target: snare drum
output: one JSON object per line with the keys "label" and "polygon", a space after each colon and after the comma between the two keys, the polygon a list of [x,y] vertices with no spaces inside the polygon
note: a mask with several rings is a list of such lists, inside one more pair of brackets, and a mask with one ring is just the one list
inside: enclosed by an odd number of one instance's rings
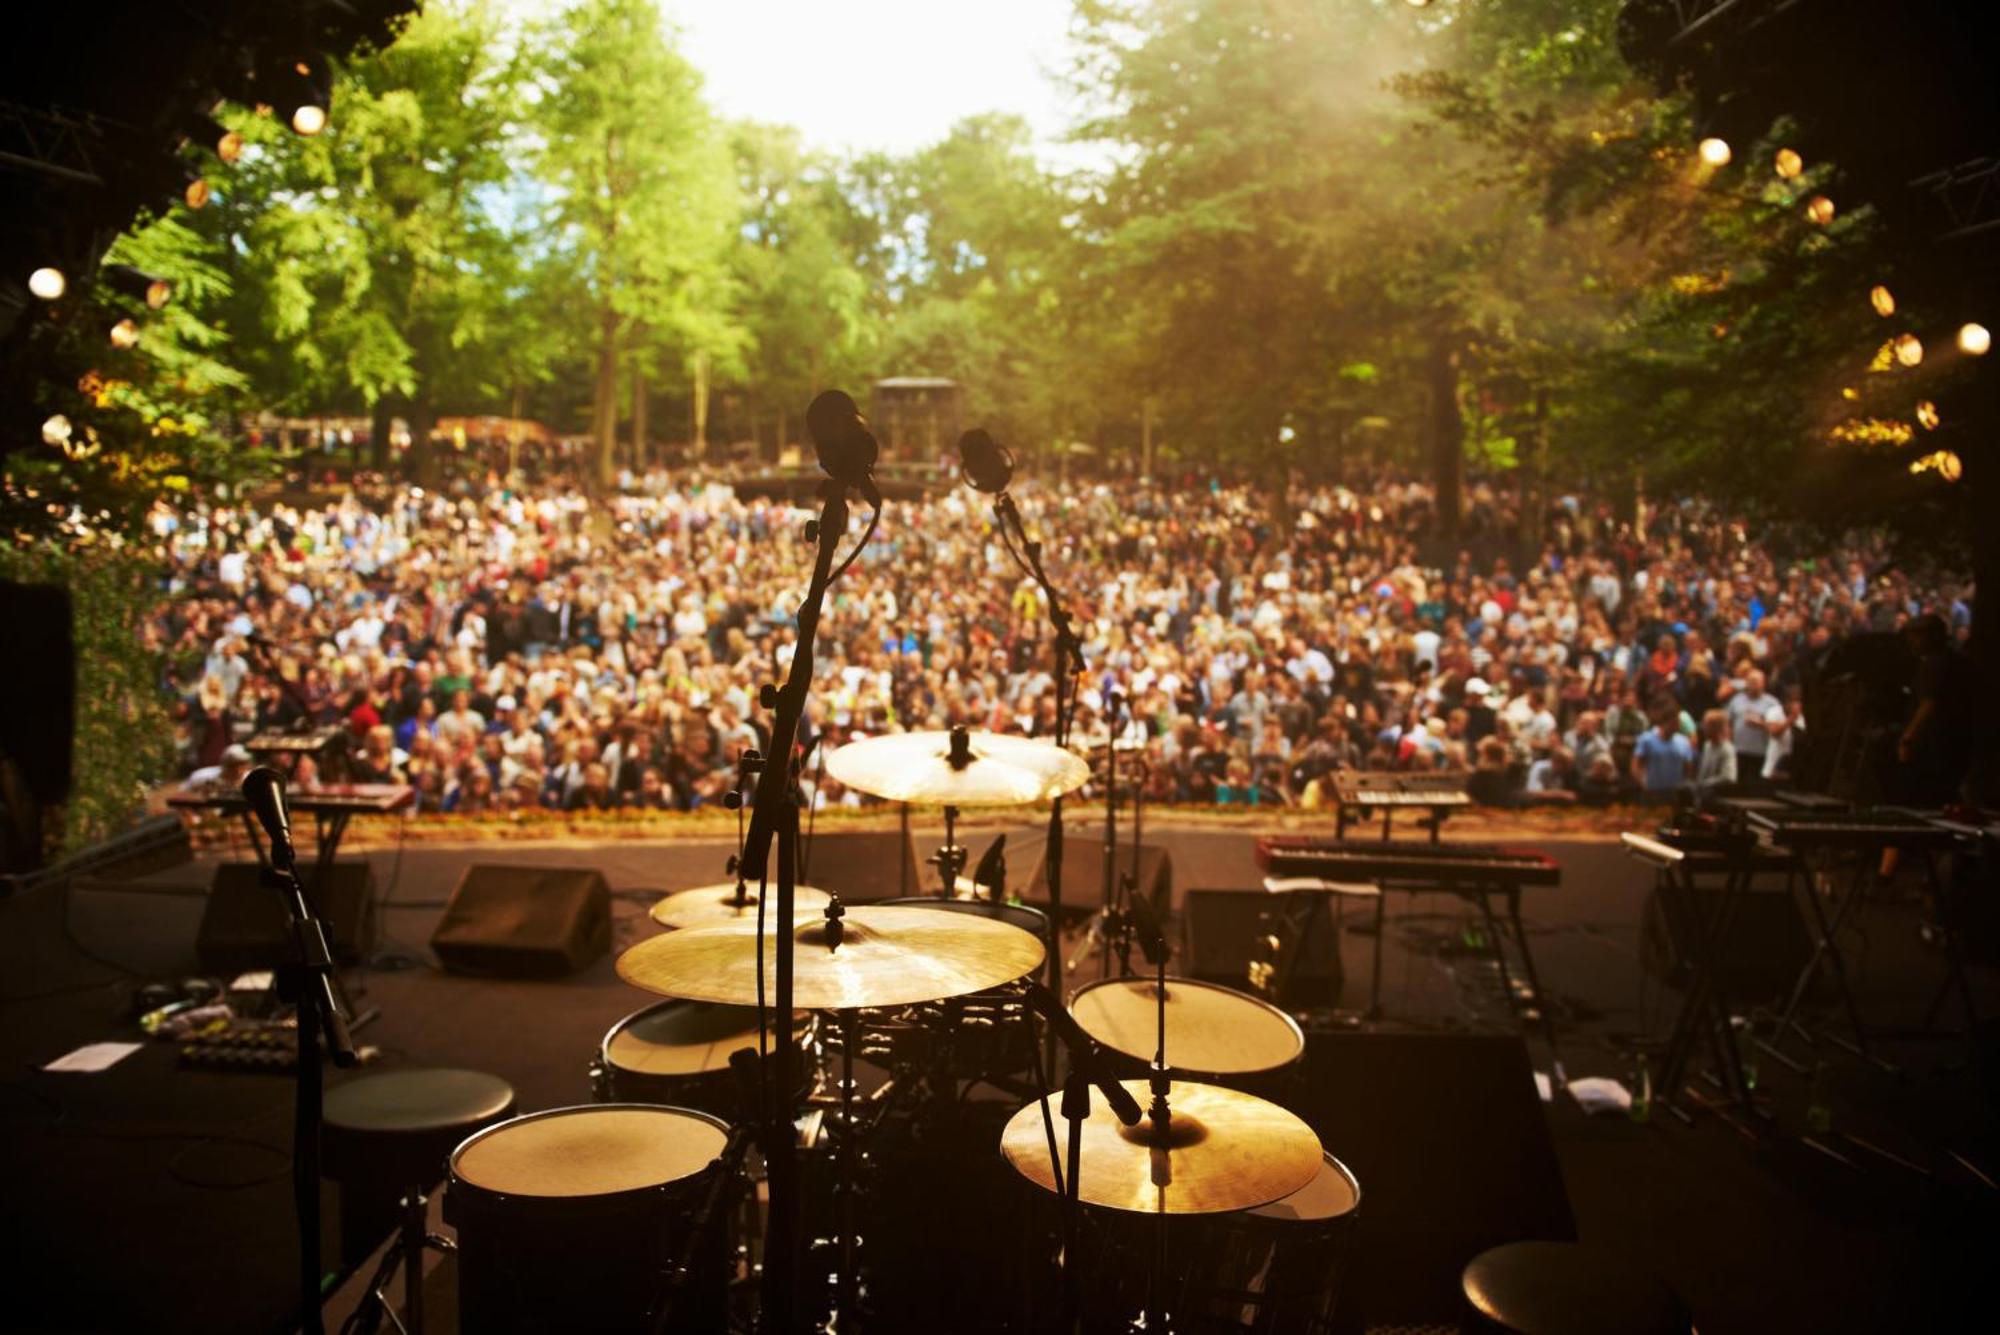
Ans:
{"label": "snare drum", "polygon": [[[1292,1066],[1304,1052],[1304,1037],[1297,1023],[1285,1012],[1257,998],[1219,985],[1180,976],[1166,979],[1166,1061],[1171,1070],[1195,1078],[1213,1078],[1222,1083],[1240,1083],[1229,1078],[1262,1075]],[[1080,1027],[1099,1043],[1145,1067],[1153,1060],[1158,1046],[1159,1020],[1158,993],[1154,979],[1136,977],[1095,981],[1072,994],[1068,1007]]]}
{"label": "snare drum", "polygon": [[[590,1069],[593,1099],[601,1103],[643,1103],[700,1109],[732,1121],[754,1121],[759,1113],[740,1107],[737,1086],[728,1059],[736,1050],[757,1048],[758,1011],[749,1007],[674,999],[653,1004],[623,1018],[605,1036]],[[811,1058],[802,1051],[798,1060],[799,1096],[810,1086]],[[799,1012],[794,1023],[801,1049],[808,1046],[811,1028],[807,1015]],[[766,1033],[766,1051],[776,1047],[776,1033]]]}
{"label": "snare drum", "polygon": [[1291,1195],[1256,1209],[1205,1217],[1207,1235],[1193,1257],[1180,1313],[1184,1329],[1205,1332],[1297,1332],[1301,1335],[1330,1333],[1362,1196],[1355,1176],[1329,1153],[1315,1179]]}
{"label": "snare drum", "polygon": [[479,1332],[625,1332],[646,1330],[665,1275],[692,1249],[692,1266],[676,1297],[670,1331],[714,1331],[726,1328],[729,1253],[721,1224],[729,1211],[718,1207],[705,1237],[693,1238],[694,1222],[728,1138],[726,1124],[703,1112],[632,1104],[610,1104],[558,1109],[515,1118],[474,1134],[450,1158],[444,1211],[458,1232],[459,1328]]}

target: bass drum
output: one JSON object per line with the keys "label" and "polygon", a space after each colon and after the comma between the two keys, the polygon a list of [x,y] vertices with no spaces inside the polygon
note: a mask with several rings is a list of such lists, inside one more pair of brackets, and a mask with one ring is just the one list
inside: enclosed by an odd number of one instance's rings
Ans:
{"label": "bass drum", "polygon": [[718,1118],[696,1111],[625,1103],[559,1109],[513,1118],[469,1137],[451,1155],[443,1211],[458,1232],[459,1329],[482,1332],[572,1332],[596,1335],[649,1330],[662,1279],[691,1254],[692,1264],[674,1296],[667,1331],[710,1332],[727,1329],[731,1257],[721,1223],[729,1213],[721,1201],[701,1237],[695,1223],[717,1173],[730,1131]]}
{"label": "bass drum", "polygon": [[[743,1108],[729,1061],[732,1052],[758,1047],[758,1011],[754,1008],[675,999],[653,1004],[623,1018],[606,1033],[590,1069],[593,1098],[600,1103],[641,1103],[700,1109],[732,1122],[757,1121],[757,1110]],[[812,1027],[806,1015],[799,1012],[794,1025],[799,1041],[799,1098],[809,1088],[813,1061],[809,1048]],[[766,1034],[766,1051],[775,1049],[776,1034]]]}
{"label": "bass drum", "polygon": [[1203,1245],[1195,1255],[1182,1302],[1183,1329],[1217,1334],[1243,1332],[1327,1335],[1331,1330],[1358,1217],[1362,1191],[1352,1172],[1328,1153],[1315,1180],[1291,1195],[1259,1208],[1210,1217]]}

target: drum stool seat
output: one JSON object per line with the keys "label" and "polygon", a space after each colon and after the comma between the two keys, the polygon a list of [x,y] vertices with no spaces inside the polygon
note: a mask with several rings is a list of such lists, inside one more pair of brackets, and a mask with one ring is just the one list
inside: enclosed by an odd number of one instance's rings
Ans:
{"label": "drum stool seat", "polygon": [[1624,1335],[1690,1335],[1692,1318],[1679,1297],[1663,1282],[1598,1249],[1579,1243],[1525,1241],[1497,1246],[1479,1254],[1463,1269],[1463,1294],[1485,1327],[1528,1335],[1591,1335],[1615,1330]]}

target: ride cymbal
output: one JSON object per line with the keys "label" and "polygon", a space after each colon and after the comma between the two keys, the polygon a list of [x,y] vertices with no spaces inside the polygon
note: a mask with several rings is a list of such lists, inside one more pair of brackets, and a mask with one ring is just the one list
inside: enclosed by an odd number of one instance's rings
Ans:
{"label": "ride cymbal", "polygon": [[[653,920],[665,927],[683,929],[723,922],[746,920],[754,924],[758,912],[759,892],[755,886],[747,887],[740,903],[734,881],[675,892],[666,896],[649,911]],[[822,913],[831,899],[826,892],[802,885],[795,887],[795,914]],[[774,885],[765,892],[771,909],[775,911],[777,893]]]}
{"label": "ride cymbal", "polygon": [[[1097,1097],[1083,1126],[1079,1198],[1086,1203],[1136,1213],[1201,1214],[1256,1208],[1298,1191],[1317,1175],[1324,1157],[1320,1142],[1308,1124],[1275,1103],[1222,1086],[1176,1081],[1169,1085],[1170,1128],[1163,1139],[1146,1116],[1129,1128],[1120,1123],[1106,1101]],[[1016,1171],[1044,1190],[1056,1191],[1039,1100],[1017,1111],[1002,1131],[1001,1150]],[[1151,1094],[1147,1080],[1122,1081],[1143,1108],[1150,1106]],[[1058,1116],[1058,1141],[1067,1141]]]}
{"label": "ride cymbal", "polygon": [[[835,1009],[902,1005],[968,994],[1018,979],[1043,964],[1044,947],[1033,934],[998,919],[912,907],[862,907],[844,911],[839,945],[830,945],[829,923],[823,916],[794,922],[793,1007],[800,1009]],[[662,995],[738,1005],[757,1004],[757,931],[754,919],[688,928],[656,936],[627,949],[617,960],[618,976],[636,986]],[[763,943],[766,1003],[776,1001],[776,941]],[[780,929],[776,923],[766,923],[767,934]]]}
{"label": "ride cymbal", "polygon": [[[947,806],[1000,806],[1033,804],[1071,792],[1089,780],[1089,767],[1083,759],[1046,741],[1002,734],[929,731],[892,734],[850,743],[826,755],[826,772],[848,788],[894,801]],[[954,741],[963,739],[954,755]]]}

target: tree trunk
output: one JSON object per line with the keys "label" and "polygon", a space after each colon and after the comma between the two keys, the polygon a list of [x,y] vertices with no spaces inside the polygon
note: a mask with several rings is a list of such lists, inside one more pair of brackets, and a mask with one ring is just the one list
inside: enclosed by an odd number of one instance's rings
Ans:
{"label": "tree trunk", "polygon": [[618,369],[618,334],[617,317],[607,301],[603,310],[600,325],[600,340],[593,427],[596,458],[595,481],[600,488],[610,488],[616,475],[616,436]]}
{"label": "tree trunk", "polygon": [[1150,480],[1153,470],[1154,444],[1154,400],[1149,396],[1142,399],[1141,424],[1141,480]]}
{"label": "tree trunk", "polygon": [[643,473],[650,461],[648,422],[648,381],[642,358],[634,363],[633,375],[632,419],[632,457],[634,470]]}
{"label": "tree trunk", "polygon": [[1435,334],[1428,361],[1429,409],[1429,454],[1434,477],[1438,526],[1442,536],[1455,537],[1460,530],[1462,506],[1463,452],[1464,423],[1458,401],[1457,337],[1451,331]]}
{"label": "tree trunk", "polygon": [[436,418],[434,406],[423,396],[411,403],[409,422],[411,441],[409,461],[409,475],[416,484],[433,489],[436,484],[437,464],[431,436]]}
{"label": "tree trunk", "polygon": [[369,448],[369,466],[375,471],[384,473],[388,469],[390,456],[390,434],[392,430],[393,415],[391,401],[386,396],[377,400],[371,409],[371,418]]}
{"label": "tree trunk", "polygon": [[710,375],[711,359],[706,350],[695,352],[693,360],[693,454],[698,460],[706,457],[708,444],[707,437],[710,401]]}
{"label": "tree trunk", "polygon": [[1544,539],[1544,522],[1547,509],[1548,444],[1547,431],[1548,394],[1546,388],[1536,387],[1532,401],[1532,425],[1519,470],[1518,502],[1521,508],[1521,540],[1530,563],[1539,555]]}

